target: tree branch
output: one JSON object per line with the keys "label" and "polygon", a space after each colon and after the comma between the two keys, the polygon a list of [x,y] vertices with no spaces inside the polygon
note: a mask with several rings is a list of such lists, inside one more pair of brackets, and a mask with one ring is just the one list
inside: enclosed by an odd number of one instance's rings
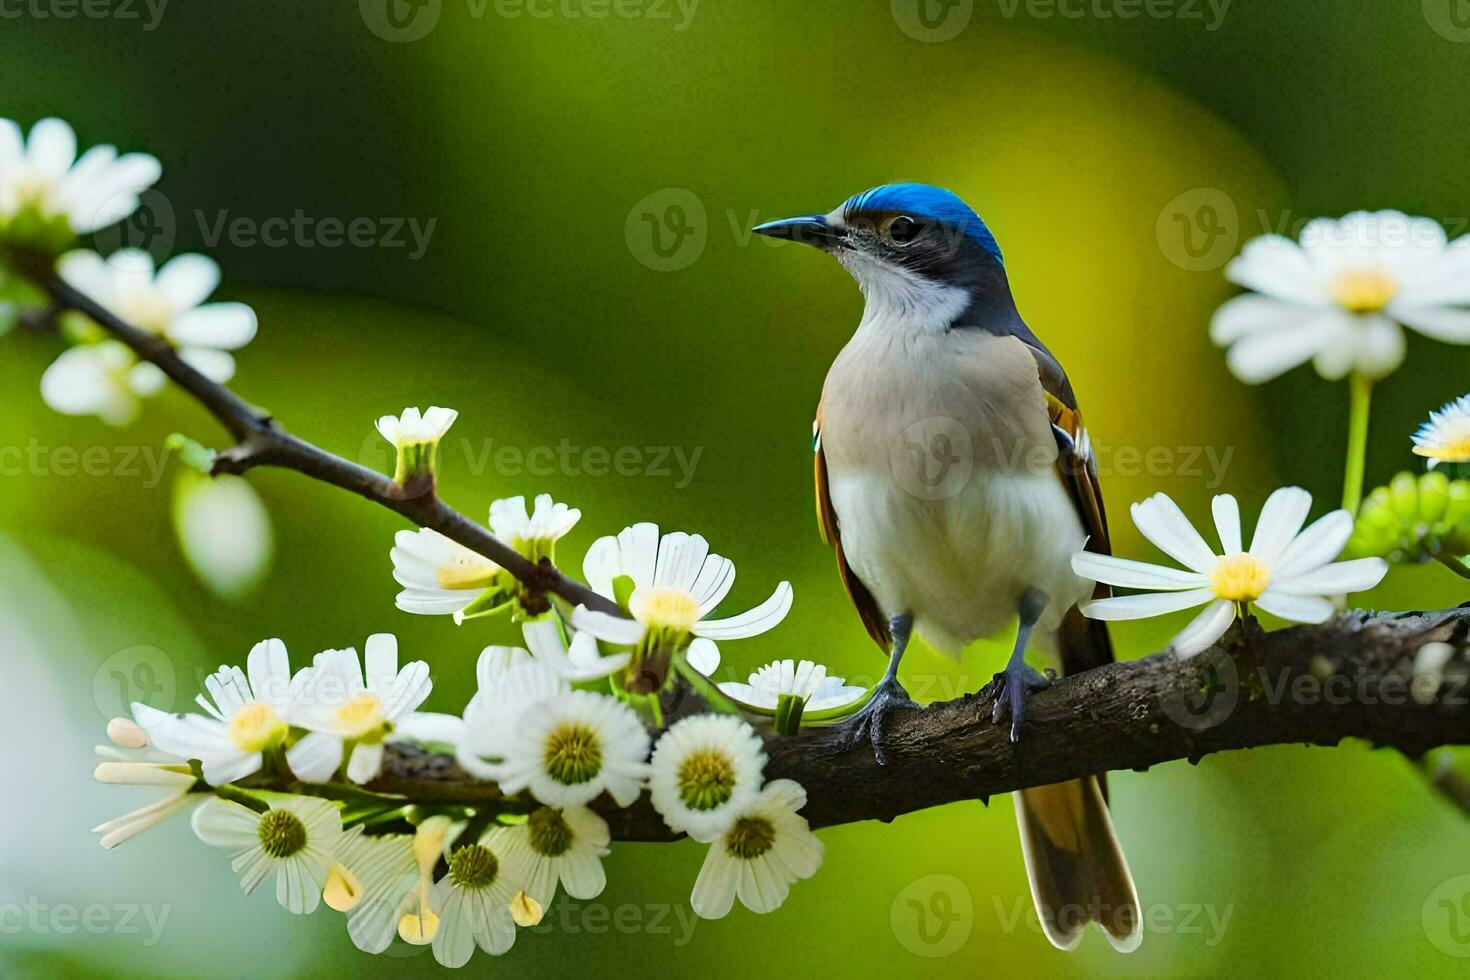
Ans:
{"label": "tree branch", "polygon": [[498,564],[537,593],[553,593],[571,603],[622,616],[615,603],[580,583],[563,576],[548,560],[535,564],[492,535],[489,531],[443,502],[431,486],[411,491],[385,476],[318,447],[287,432],[269,414],[248,404],[227,388],[211,380],[183,361],[170,343],[131,324],[49,272],[41,281],[59,308],[83,313],[127,345],[142,359],[159,367],[167,376],[202,404],[233,436],[237,445],[216,455],[213,473],[241,474],[260,465],[293,470],[318,481],[342,488],[396,512],[418,526],[432,529]]}
{"label": "tree branch", "polygon": [[[815,828],[866,820],[889,821],[905,813],[1113,770],[1139,770],[1181,758],[1195,763],[1210,753],[1278,744],[1334,745],[1349,737],[1418,757],[1436,746],[1470,743],[1470,666],[1465,645],[1470,629],[1470,607],[1437,612],[1349,613],[1329,623],[1264,633],[1253,623],[1233,629],[1222,645],[1186,662],[1166,652],[1065,677],[1031,696],[1020,744],[1010,743],[1007,726],[989,722],[994,695],[987,691],[926,707],[895,712],[886,728],[887,766],[879,766],[866,747],[833,755],[833,731],[810,728],[797,736],[767,735],[767,778],[793,778],[808,790],[805,815]],[[449,757],[400,748],[388,756],[383,775],[368,788],[419,802],[485,804],[503,800],[495,785],[473,781]],[[622,810],[603,799],[596,805],[619,840],[658,841],[676,839],[645,799]],[[1413,659],[1420,645],[1437,639],[1453,644],[1458,652],[1433,686],[1414,680]]]}

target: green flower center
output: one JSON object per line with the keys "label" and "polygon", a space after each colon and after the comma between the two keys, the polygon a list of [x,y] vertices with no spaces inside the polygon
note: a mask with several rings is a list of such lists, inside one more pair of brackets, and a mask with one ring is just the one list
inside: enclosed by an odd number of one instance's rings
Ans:
{"label": "green flower center", "polygon": [[599,736],[593,729],[575,722],[564,722],[551,732],[545,743],[544,762],[547,773],[555,780],[565,785],[574,785],[587,782],[596,777],[601,770],[602,760],[602,745]]}
{"label": "green flower center", "polygon": [[499,861],[490,849],[480,844],[471,844],[458,848],[451,856],[449,862],[449,875],[452,883],[459,887],[477,889],[488,887],[496,880],[499,870]]}
{"label": "green flower center", "polygon": [[691,809],[704,811],[714,809],[728,802],[736,782],[736,775],[733,760],[725,753],[709,749],[693,752],[684,759],[678,770],[679,791],[681,800]]}
{"label": "green flower center", "polygon": [[736,858],[744,860],[753,860],[765,854],[772,848],[776,835],[774,826],[765,818],[748,816],[737,819],[726,837],[727,850]]}
{"label": "green flower center", "polygon": [[560,812],[550,807],[541,807],[530,815],[528,822],[531,846],[534,851],[544,856],[553,857],[561,855],[570,849],[573,841],[573,832]]}
{"label": "green flower center", "polygon": [[264,851],[273,858],[280,859],[291,857],[304,849],[307,841],[307,833],[304,824],[294,813],[285,809],[272,809],[263,814],[258,825],[258,837]]}

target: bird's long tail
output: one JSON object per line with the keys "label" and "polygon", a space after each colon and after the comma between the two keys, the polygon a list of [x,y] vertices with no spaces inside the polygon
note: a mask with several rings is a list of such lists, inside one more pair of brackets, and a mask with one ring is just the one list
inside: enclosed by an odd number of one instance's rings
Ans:
{"label": "bird's long tail", "polygon": [[1129,953],[1140,945],[1142,933],[1138,899],[1128,864],[1116,837],[1098,777],[1090,776],[1077,780],[1023,790],[1013,794],[1024,857],[1034,902],[1047,939],[1060,950],[1074,949],[1088,921],[1097,921],[1116,950]]}

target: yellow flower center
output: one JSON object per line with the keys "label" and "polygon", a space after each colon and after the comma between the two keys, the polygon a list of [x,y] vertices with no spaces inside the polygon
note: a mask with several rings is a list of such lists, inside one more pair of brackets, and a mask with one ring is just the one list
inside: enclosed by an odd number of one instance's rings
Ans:
{"label": "yellow flower center", "polygon": [[500,566],[474,555],[461,555],[438,569],[437,578],[441,588],[456,590],[483,590],[490,587],[493,583]]}
{"label": "yellow flower center", "polygon": [[1380,268],[1361,268],[1342,272],[1333,279],[1331,289],[1335,301],[1345,309],[1358,314],[1376,313],[1384,309],[1398,293],[1399,287],[1395,278],[1388,272]]}
{"label": "yellow flower center", "polygon": [[147,289],[135,291],[120,298],[116,305],[116,312],[130,322],[158,336],[166,336],[174,314],[167,302],[155,290]]}
{"label": "yellow flower center", "polygon": [[776,834],[773,824],[765,818],[754,816],[745,816],[737,819],[726,836],[725,841],[728,852],[739,860],[753,860],[762,856],[770,850],[775,842]]}
{"label": "yellow flower center", "polygon": [[677,773],[680,796],[685,805],[694,810],[705,811],[714,809],[725,804],[731,798],[736,781],[736,774],[734,762],[727,753],[714,749],[702,749],[692,753],[681,762]]}
{"label": "yellow flower center", "polygon": [[630,601],[630,610],[635,618],[646,625],[661,627],[684,633],[690,632],[699,619],[698,604],[694,597],[685,590],[668,586],[655,586],[638,590]]}
{"label": "yellow flower center", "polygon": [[1269,586],[1271,575],[1269,567],[1257,557],[1242,553],[1224,557],[1219,560],[1210,574],[1211,587],[1218,598],[1234,602],[1249,602],[1258,599]]}
{"label": "yellow flower center", "polygon": [[601,740],[597,732],[587,726],[573,722],[564,722],[551,732],[546,740],[543,751],[543,762],[547,774],[563,785],[576,785],[587,782],[596,777],[601,772],[603,757]]}
{"label": "yellow flower center", "polygon": [[55,202],[60,188],[60,181],[38,171],[23,167],[18,174],[15,187],[16,199],[20,208],[32,206],[42,213],[48,215],[56,210]]}
{"label": "yellow flower center", "polygon": [[264,750],[283,735],[287,727],[268,703],[261,701],[254,701],[244,706],[231,717],[228,726],[229,737],[238,748],[246,752],[259,752]]}
{"label": "yellow flower center", "polygon": [[1470,418],[1462,418],[1445,423],[1431,431],[1421,444],[1413,446],[1412,450],[1415,454],[1444,462],[1459,462],[1470,461]]}
{"label": "yellow flower center", "polygon": [[385,727],[385,721],[382,704],[377,696],[366,692],[361,692],[353,696],[333,711],[333,726],[335,731],[343,736],[360,740],[367,740],[370,736],[382,734]]}

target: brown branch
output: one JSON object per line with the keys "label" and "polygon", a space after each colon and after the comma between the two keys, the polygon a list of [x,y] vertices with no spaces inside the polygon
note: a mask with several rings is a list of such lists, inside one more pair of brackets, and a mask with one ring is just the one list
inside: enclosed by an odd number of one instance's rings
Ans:
{"label": "brown branch", "polygon": [[[886,729],[887,765],[879,766],[865,747],[834,755],[832,730],[810,729],[795,737],[767,735],[767,778],[793,778],[808,790],[807,818],[817,827],[874,819],[885,821],[918,810],[1112,770],[1140,770],[1179,758],[1195,762],[1212,753],[1279,744],[1335,745],[1349,737],[1418,757],[1437,746],[1470,743],[1470,665],[1466,653],[1470,607],[1452,610],[1395,614],[1349,613],[1327,624],[1262,633],[1253,622],[1232,631],[1222,645],[1186,662],[1167,652],[1066,677],[1031,697],[1020,744],[1010,743],[1006,727],[989,723],[993,697],[985,691],[948,702],[896,712]],[[427,803],[488,804],[504,799],[494,785],[473,781],[447,757],[407,749],[390,753],[383,775],[369,789]],[[620,810],[604,798],[596,804],[619,840],[656,841],[675,839],[645,799]],[[1435,639],[1450,642],[1458,650],[1434,691],[1415,681],[1412,665],[1417,648]]]}
{"label": "brown branch", "polygon": [[385,476],[318,447],[287,432],[269,414],[248,404],[227,388],[211,380],[183,361],[170,343],[131,324],[49,272],[40,280],[59,308],[80,311],[122,341],[142,359],[158,366],[166,375],[198,401],[227,429],[237,444],[216,456],[213,473],[241,474],[260,465],[294,470],[308,477],[349,491],[394,511],[418,526],[432,529],[498,564],[537,593],[552,593],[573,604],[621,615],[616,604],[584,585],[564,576],[550,562],[532,563],[481,526],[443,502],[431,486],[410,491]]}

